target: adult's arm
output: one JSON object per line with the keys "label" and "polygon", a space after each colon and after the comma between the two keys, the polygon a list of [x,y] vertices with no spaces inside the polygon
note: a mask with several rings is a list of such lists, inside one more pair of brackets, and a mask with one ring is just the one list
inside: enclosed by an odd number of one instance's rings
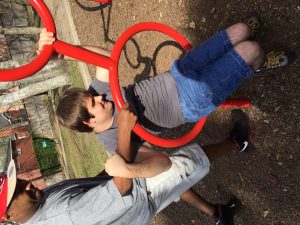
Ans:
{"label": "adult's arm", "polygon": [[137,156],[134,163],[128,163],[118,154],[113,155],[112,157],[107,160],[105,165],[105,169],[110,176],[116,176],[130,178],[147,178],[155,176],[159,174],[168,170],[171,166],[171,162],[168,155],[161,152],[156,151],[146,146],[141,146],[138,151]]}
{"label": "adult's arm", "polygon": [[[137,118],[133,113],[129,111],[129,106],[126,102],[119,114],[118,119],[118,141],[117,150],[116,152],[121,156],[122,156],[126,163],[132,163],[134,158],[132,153],[131,150],[131,134],[132,130],[136,123]],[[132,179],[128,178],[124,178],[116,176],[115,177],[114,175],[113,180],[120,193],[123,195],[131,189],[132,185]]]}

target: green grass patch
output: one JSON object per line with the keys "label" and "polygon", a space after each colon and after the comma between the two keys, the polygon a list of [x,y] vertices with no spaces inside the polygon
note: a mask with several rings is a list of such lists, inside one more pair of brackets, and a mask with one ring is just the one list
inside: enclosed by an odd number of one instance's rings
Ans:
{"label": "green grass patch", "polygon": [[46,138],[38,137],[33,137],[33,142],[36,158],[38,162],[41,172],[44,175],[48,175],[60,169],[61,167],[56,149],[56,144],[54,140]]}
{"label": "green grass patch", "polygon": [[68,69],[71,75],[73,85],[71,86],[76,87],[84,87],[84,83],[82,77],[83,76],[79,73],[77,65],[77,62],[73,61],[68,61]]}
{"label": "green grass patch", "polygon": [[5,137],[0,137],[0,171],[4,171],[5,165],[6,167],[7,157],[7,152],[9,144],[9,137],[7,136]]}
{"label": "green grass patch", "polygon": [[104,163],[107,157],[106,153],[99,143],[94,133],[80,133],[71,131],[61,126],[60,126],[66,157],[69,174],[70,178],[75,178],[92,176],[96,175],[104,169]]}

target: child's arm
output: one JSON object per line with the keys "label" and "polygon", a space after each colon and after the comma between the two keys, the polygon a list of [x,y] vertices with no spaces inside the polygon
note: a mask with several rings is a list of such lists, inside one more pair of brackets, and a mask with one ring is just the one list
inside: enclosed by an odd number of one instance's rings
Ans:
{"label": "child's arm", "polygon": [[[95,77],[100,81],[105,82],[109,82],[109,70],[106,69],[98,66],[96,66],[96,72]],[[109,57],[110,55],[110,51],[106,50],[99,47],[91,46],[81,46],[84,48],[89,50]]]}
{"label": "child's arm", "polygon": [[[37,54],[40,54],[43,49],[45,45],[52,45],[55,40],[54,34],[52,32],[48,32],[45,27],[41,30],[40,37],[38,43],[38,47]],[[109,71],[106,69],[97,66],[96,69],[96,75],[95,75],[97,79],[103,82],[108,82],[109,80]],[[106,56],[110,56],[110,52],[107,50],[103,49],[99,47],[89,46],[81,46],[84,48],[89,50]],[[59,54],[55,54],[57,55],[54,55],[53,59],[75,60],[77,60],[76,59],[66,56]]]}
{"label": "child's arm", "polygon": [[106,161],[105,168],[106,171],[109,175],[130,178],[146,178],[155,176],[161,173],[166,171],[170,168],[172,164],[169,158],[166,154],[156,151],[146,146],[142,146],[138,151],[136,159],[134,163],[128,163],[118,154],[114,155]]}

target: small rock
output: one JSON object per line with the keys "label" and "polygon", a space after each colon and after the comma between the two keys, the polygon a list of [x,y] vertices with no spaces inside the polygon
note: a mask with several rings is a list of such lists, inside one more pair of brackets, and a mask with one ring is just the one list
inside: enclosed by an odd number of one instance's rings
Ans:
{"label": "small rock", "polygon": [[278,178],[275,176],[271,174],[270,176],[270,180],[273,185],[277,185],[278,183]]}
{"label": "small rock", "polygon": [[213,14],[216,12],[216,9],[217,8],[213,7],[210,12]]}
{"label": "small rock", "polygon": [[271,211],[267,209],[263,211],[263,217],[267,217],[270,212]]}
{"label": "small rock", "polygon": [[201,20],[202,23],[205,23],[206,21],[206,17],[202,17]]}
{"label": "small rock", "polygon": [[196,27],[195,22],[193,21],[189,23],[189,27],[193,29],[197,28]]}
{"label": "small rock", "polygon": [[281,105],[275,108],[275,112],[276,112],[283,106]]}
{"label": "small rock", "polygon": [[266,123],[269,124],[269,120],[262,120]]}

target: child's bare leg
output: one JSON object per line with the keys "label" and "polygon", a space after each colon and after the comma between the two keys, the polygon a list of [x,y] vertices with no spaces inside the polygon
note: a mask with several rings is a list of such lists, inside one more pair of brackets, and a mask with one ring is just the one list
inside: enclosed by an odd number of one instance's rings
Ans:
{"label": "child's bare leg", "polygon": [[265,58],[265,54],[264,52],[258,43],[253,41],[243,41],[236,45],[234,48],[238,54],[242,57],[247,64],[251,66],[254,71],[255,71],[261,67],[264,62]]}
{"label": "child's bare leg", "polygon": [[235,46],[239,43],[248,40],[251,35],[251,31],[248,25],[244,23],[238,23],[234,25],[233,25],[226,29],[227,34],[233,46]]}

